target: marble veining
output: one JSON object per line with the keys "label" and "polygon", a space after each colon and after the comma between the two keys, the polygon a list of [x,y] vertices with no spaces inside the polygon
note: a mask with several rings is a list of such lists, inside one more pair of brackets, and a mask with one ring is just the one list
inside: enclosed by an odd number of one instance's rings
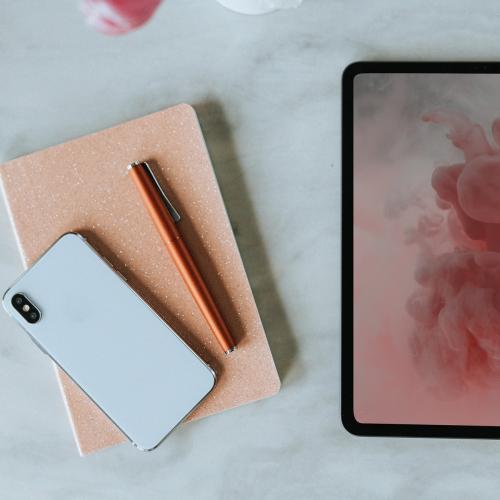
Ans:
{"label": "marble veining", "polygon": [[[145,455],[125,444],[81,459],[77,454],[51,364],[4,314],[0,314],[0,497],[7,500],[38,500],[233,499],[286,500],[321,499],[495,499],[500,485],[500,442],[477,441],[353,438],[342,429],[339,417],[339,270],[340,80],[343,67],[352,60],[367,59],[491,59],[498,59],[498,2],[485,0],[479,8],[462,1],[436,0],[430,9],[417,0],[358,1],[305,0],[299,8],[256,17],[233,14],[213,0],[166,0],[156,16],[142,29],[127,36],[108,38],[85,27],[75,1],[53,3],[0,0],[2,19],[0,34],[0,162],[182,102],[190,102],[196,107],[236,237],[284,386],[278,396],[182,426],[156,451]],[[0,289],[4,289],[23,269],[4,207],[0,207]]]}

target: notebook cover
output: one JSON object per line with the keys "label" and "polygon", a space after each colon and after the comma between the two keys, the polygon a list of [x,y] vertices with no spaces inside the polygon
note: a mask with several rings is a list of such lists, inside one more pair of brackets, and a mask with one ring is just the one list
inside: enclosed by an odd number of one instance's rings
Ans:
{"label": "notebook cover", "polygon": [[[272,395],[279,390],[280,382],[231,228],[194,109],[185,103],[136,120],[10,161],[0,166],[1,183],[24,264],[27,268],[62,234],[68,231],[78,231],[127,278],[130,284],[218,374],[218,382],[212,393],[186,420],[193,420]],[[175,268],[127,173],[127,165],[134,160],[148,160],[181,216],[179,228],[238,343],[238,349],[228,357],[224,355]],[[128,440],[69,378],[56,367],[57,375],[66,404],[80,453],[85,454]]]}

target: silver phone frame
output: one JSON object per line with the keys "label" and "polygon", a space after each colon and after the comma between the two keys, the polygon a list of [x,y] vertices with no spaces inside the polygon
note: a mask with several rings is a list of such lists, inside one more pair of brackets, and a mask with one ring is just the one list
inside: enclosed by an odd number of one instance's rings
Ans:
{"label": "silver phone frame", "polygon": [[[67,375],[76,386],[80,389],[138,450],[143,451],[152,451],[162,444],[165,440],[205,399],[210,394],[217,383],[217,375],[214,369],[199,356],[153,308],[150,304],[139,295],[129,284],[125,277],[118,271],[114,267],[110,261],[99,253],[89,242],[87,238],[80,233],[73,231],[67,231],[61,235],[24,271],[16,279],[7,289],[2,296],[2,304],[4,309],[11,318],[27,333],[29,337],[41,352],[51,359],[51,360],[61,371]],[[67,371],[62,368],[58,361],[45,351],[42,346],[38,343],[27,329],[23,323],[13,316],[6,306],[5,301],[6,296],[13,287],[29,272],[31,268],[49,252],[61,239],[68,235],[73,235],[78,237],[104,264],[131,290],[138,300],[142,301],[155,316],[162,321],[208,370],[213,376],[214,382],[211,388],[203,398],[187,412],[179,422],[152,448],[142,448],[130,438],[127,434],[103,409],[78,383]],[[40,320],[42,317],[43,309],[37,306],[40,312]]]}

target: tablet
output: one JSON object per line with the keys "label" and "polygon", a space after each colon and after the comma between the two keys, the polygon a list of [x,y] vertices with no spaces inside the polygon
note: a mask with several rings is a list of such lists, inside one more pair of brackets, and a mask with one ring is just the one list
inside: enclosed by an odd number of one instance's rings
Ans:
{"label": "tablet", "polygon": [[351,433],[369,435],[500,438],[500,65],[492,63],[355,63],[346,69],[343,79],[343,223],[342,266],[343,270],[342,395],[342,421]]}

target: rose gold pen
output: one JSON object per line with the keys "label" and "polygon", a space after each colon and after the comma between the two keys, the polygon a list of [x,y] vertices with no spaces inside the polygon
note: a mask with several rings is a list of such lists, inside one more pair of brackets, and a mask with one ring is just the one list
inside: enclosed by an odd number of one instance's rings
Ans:
{"label": "rose gold pen", "polygon": [[180,216],[166,196],[148,164],[144,162],[134,162],[129,165],[128,170],[155,225],[167,249],[186,285],[224,352],[228,354],[236,349],[236,345],[218,308],[184,242],[175,224],[180,220]]}

